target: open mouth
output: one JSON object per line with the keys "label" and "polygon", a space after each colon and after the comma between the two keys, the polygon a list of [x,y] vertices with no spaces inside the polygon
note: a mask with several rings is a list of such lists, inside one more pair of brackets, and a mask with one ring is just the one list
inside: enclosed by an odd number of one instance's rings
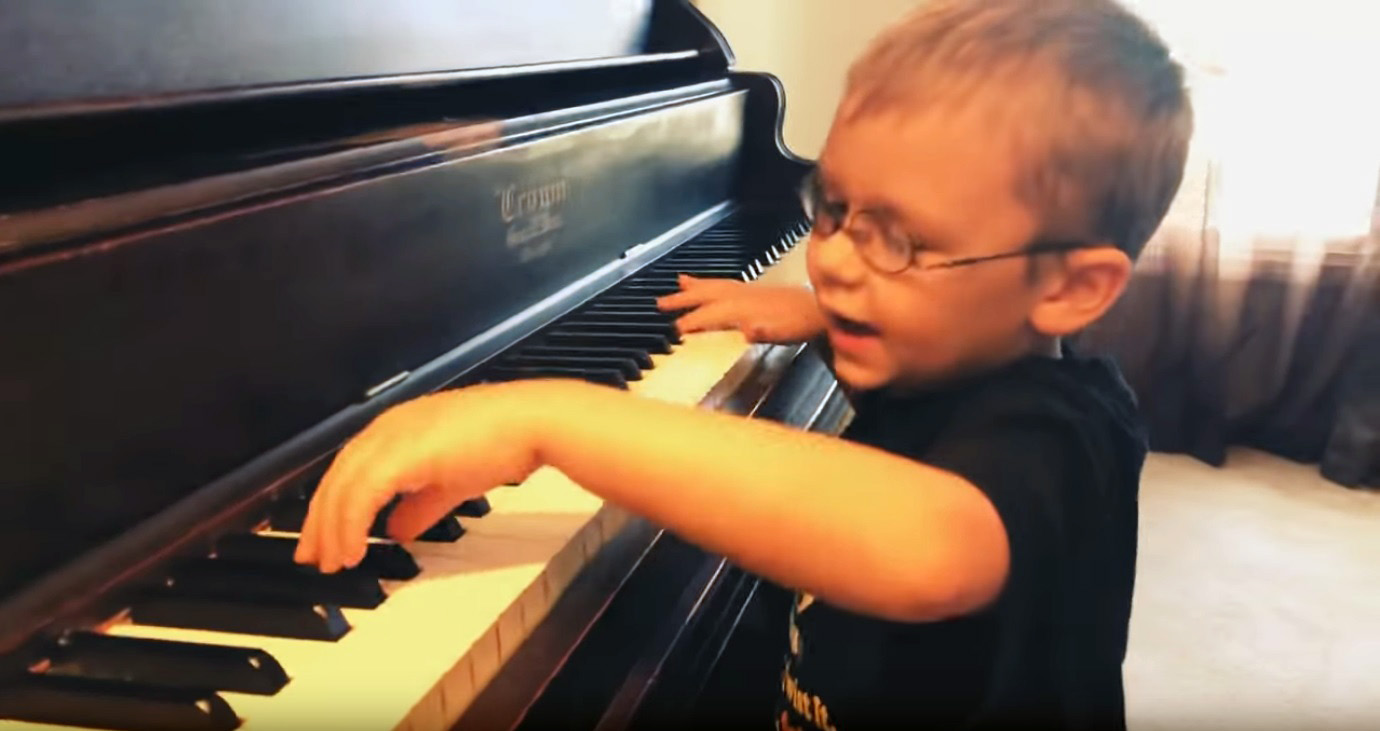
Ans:
{"label": "open mouth", "polygon": [[832,326],[840,332],[844,334],[860,337],[867,337],[879,335],[877,329],[863,322],[853,320],[831,313],[830,312],[829,317]]}

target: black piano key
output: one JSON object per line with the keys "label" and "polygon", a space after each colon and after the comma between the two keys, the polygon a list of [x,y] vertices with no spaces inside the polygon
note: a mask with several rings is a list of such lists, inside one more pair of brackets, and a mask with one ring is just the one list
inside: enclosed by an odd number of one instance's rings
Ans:
{"label": "black piano key", "polygon": [[310,505],[307,500],[283,500],[274,505],[269,514],[269,526],[272,530],[284,532],[300,532]]}
{"label": "black piano key", "polygon": [[384,579],[395,580],[409,580],[419,575],[421,570],[413,556],[401,545],[389,542],[370,543],[360,567],[375,574]]}
{"label": "black piano key", "polygon": [[663,271],[654,273],[655,276],[665,278],[664,280],[674,284],[679,287],[679,275],[686,274],[701,279],[708,279],[712,278],[734,280],[740,279],[751,263],[751,259],[746,259],[729,267],[718,265],[701,266],[691,262]]}
{"label": "black piano key", "polygon": [[670,320],[661,310],[649,310],[633,306],[621,305],[597,306],[591,305],[572,316],[572,320],[584,321],[589,320],[612,322],[646,323],[665,326]]}
{"label": "black piano key", "polygon": [[745,253],[729,257],[724,257],[720,255],[693,255],[673,257],[660,261],[653,265],[653,271],[675,273],[688,273],[695,270],[704,271],[721,271],[731,274],[738,271],[751,260],[751,256]]}
{"label": "black piano key", "polygon": [[664,269],[657,268],[651,274],[656,276],[669,278],[673,281],[678,281],[681,274],[687,274],[699,278],[722,278],[735,279],[740,276],[746,265],[745,263],[740,266],[729,267],[717,266],[701,266],[695,265],[675,267],[668,267]]}
{"label": "black piano key", "polygon": [[289,564],[295,563],[294,556],[298,541],[293,537],[271,536],[247,533],[227,535],[218,541],[214,550],[214,557],[223,560],[247,562]]}
{"label": "black piano key", "polygon": [[665,337],[647,334],[626,334],[592,333],[557,329],[543,334],[543,340],[548,344],[554,345],[599,346],[613,346],[637,348],[656,354],[669,354],[671,350],[670,343]]}
{"label": "black piano key", "polygon": [[371,609],[380,605],[386,598],[376,575],[360,568],[348,569],[326,575],[311,567],[294,564],[260,563],[211,559],[201,559],[189,562],[174,571],[164,584],[167,592],[195,597],[311,604],[315,603],[332,604],[345,607]]}
{"label": "black piano key", "polygon": [[593,304],[612,304],[638,306],[648,306],[655,307],[657,298],[645,295],[622,295],[614,293],[601,295]]}
{"label": "black piano key", "polygon": [[466,534],[462,525],[453,518],[445,518],[435,524],[418,536],[417,540],[427,542],[456,542]]}
{"label": "black piano key", "polygon": [[207,689],[271,696],[286,685],[288,678],[282,666],[269,654],[259,649],[106,635],[88,632],[78,632],[60,638],[49,658],[46,674],[130,682],[186,689]]}
{"label": "black piano key", "polygon": [[[455,520],[448,518],[443,518],[418,536],[415,540],[423,542],[440,542],[453,543],[463,537],[465,532],[462,526]],[[387,524],[391,514],[401,498],[395,498],[390,503],[380,510],[371,526],[369,535],[375,538],[390,539]]]}
{"label": "black piano key", "polygon": [[143,625],[215,631],[321,641],[335,641],[347,634],[351,627],[336,605],[236,601],[188,596],[165,590],[154,590],[131,606],[130,620]]}
{"label": "black piano key", "polygon": [[678,287],[680,276],[687,272],[671,272],[644,272],[627,281],[628,284],[665,286]]}
{"label": "black piano key", "polygon": [[212,691],[177,689],[114,681],[31,674],[14,684],[0,687],[0,718],[37,723],[93,728],[139,731],[228,731],[239,726],[239,719],[224,699]]}
{"label": "black piano key", "polygon": [[[221,559],[290,565],[295,563],[294,556],[297,545],[296,538],[248,534],[238,534],[224,537],[216,546],[216,556]],[[384,579],[395,580],[407,580],[415,577],[421,572],[414,558],[403,546],[389,542],[371,542],[359,567]]]}
{"label": "black piano key", "polygon": [[650,266],[661,268],[690,264],[702,266],[731,268],[740,265],[746,259],[752,256],[753,252],[743,249],[736,249],[730,250],[688,250],[684,249],[673,252],[653,262]]}
{"label": "black piano key", "polygon": [[725,241],[697,241],[682,246],[669,252],[659,259],[658,262],[675,257],[690,256],[714,256],[726,258],[731,258],[745,253],[750,247],[744,246],[741,242]]}
{"label": "black piano key", "polygon": [[627,381],[618,370],[603,368],[564,368],[555,366],[512,367],[499,366],[485,369],[486,377],[502,381],[544,378],[568,378],[579,379],[623,389],[627,389]]}
{"label": "black piano key", "polygon": [[596,312],[605,314],[612,313],[640,313],[664,315],[668,311],[661,309],[657,298],[650,298],[627,301],[621,301],[611,298],[610,302],[602,300],[587,305],[583,312]]}
{"label": "black piano key", "polygon": [[579,315],[560,321],[560,329],[570,331],[620,333],[647,333],[665,336],[673,344],[679,344],[680,336],[673,323],[667,321],[663,318],[654,319],[646,318],[624,318],[594,315]]}
{"label": "black piano key", "polygon": [[638,302],[622,302],[618,301],[600,302],[588,305],[585,312],[598,313],[604,315],[622,313],[630,313],[659,314],[663,312],[653,298]]}
{"label": "black piano key", "polygon": [[[417,537],[416,541],[427,542],[441,542],[452,543],[457,541],[465,535],[465,530],[456,519],[448,517],[438,521]],[[378,538],[392,538],[389,534],[387,524],[392,512],[403,498],[399,496],[392,499],[376,516],[370,531],[370,536]]]}
{"label": "black piano key", "polygon": [[530,355],[514,355],[502,359],[499,364],[506,367],[532,367],[551,366],[567,368],[607,368],[619,371],[626,381],[642,379],[641,371],[636,362],[631,359],[608,357]]}
{"label": "black piano key", "polygon": [[621,295],[643,295],[655,298],[670,294],[679,290],[679,285],[674,283],[664,283],[662,284],[628,284],[620,285],[615,291]]}
{"label": "black piano key", "polygon": [[578,357],[610,357],[625,358],[632,361],[641,369],[650,369],[654,366],[650,356],[645,350],[610,346],[604,347],[555,346],[547,345],[525,345],[519,352],[524,355],[548,355]]}
{"label": "black piano key", "polygon": [[480,518],[488,514],[491,508],[487,497],[481,497],[468,500],[465,501],[453,511],[454,515],[459,516],[476,518]]}
{"label": "black piano key", "polygon": [[[678,291],[682,288],[679,279],[679,275],[665,274],[659,274],[644,278],[640,277],[636,280],[638,284],[653,284],[671,287],[671,292]],[[719,279],[733,281],[742,279],[745,273],[750,270],[746,267],[730,275],[717,275],[709,276],[699,272],[692,271],[688,273],[700,279]]]}
{"label": "black piano key", "polygon": [[616,304],[608,304],[600,303],[589,305],[580,312],[584,314],[595,314],[609,316],[621,316],[625,315],[644,316],[665,316],[666,313],[653,303],[649,303],[642,305]]}

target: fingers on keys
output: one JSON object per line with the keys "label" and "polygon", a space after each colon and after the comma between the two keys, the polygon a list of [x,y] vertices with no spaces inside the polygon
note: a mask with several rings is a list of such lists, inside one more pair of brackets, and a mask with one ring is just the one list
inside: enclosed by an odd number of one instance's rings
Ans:
{"label": "fingers on keys", "polygon": [[434,486],[409,494],[400,501],[389,517],[387,528],[388,535],[397,541],[404,542],[414,540],[430,527],[447,516],[454,507],[456,501],[442,489]]}
{"label": "fingers on keys", "polygon": [[686,310],[690,311],[675,320],[677,328],[682,334],[712,330],[737,329],[741,308],[731,296],[744,283],[732,280],[714,278],[700,279],[687,275],[681,275],[679,279],[681,290],[657,299],[657,307],[664,311]]}
{"label": "fingers on keys", "polygon": [[744,284],[736,280],[717,278],[700,279],[689,275],[681,274],[678,278],[680,290],[656,299],[656,303],[659,309],[666,311],[694,308],[716,299],[722,298]]}
{"label": "fingers on keys", "polygon": [[369,530],[377,514],[391,499],[399,482],[387,469],[379,469],[402,455],[386,445],[377,448],[371,440],[348,445],[334,461],[319,485],[310,503],[300,536],[295,558],[298,562],[317,565],[322,572],[329,573],[358,564],[364,557],[367,547]]}
{"label": "fingers on keys", "polygon": [[741,314],[737,303],[725,300],[720,300],[707,303],[691,311],[677,319],[676,323],[678,330],[682,333],[690,333],[714,330],[734,329],[738,327]]}

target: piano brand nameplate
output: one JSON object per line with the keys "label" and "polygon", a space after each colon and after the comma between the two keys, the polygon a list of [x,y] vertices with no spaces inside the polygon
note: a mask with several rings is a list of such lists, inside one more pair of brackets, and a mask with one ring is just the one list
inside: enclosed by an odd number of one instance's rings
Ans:
{"label": "piano brand nameplate", "polygon": [[505,238],[506,245],[521,252],[520,258],[525,261],[543,256],[552,250],[554,243],[554,234],[562,228],[564,221],[562,213],[570,188],[568,180],[562,178],[521,189],[516,184],[499,189],[495,194],[499,202],[500,216],[508,228]]}
{"label": "piano brand nameplate", "polygon": [[[126,529],[221,475],[360,400],[371,386],[422,365],[621,255],[728,199],[742,142],[743,92],[729,92],[622,118],[524,138],[521,144],[430,158],[427,166],[371,177],[360,175],[287,195],[38,257],[7,262],[0,273],[0,342],[26,344],[0,359],[0,550],[0,597]],[[40,514],[64,524],[36,531],[27,517]]]}

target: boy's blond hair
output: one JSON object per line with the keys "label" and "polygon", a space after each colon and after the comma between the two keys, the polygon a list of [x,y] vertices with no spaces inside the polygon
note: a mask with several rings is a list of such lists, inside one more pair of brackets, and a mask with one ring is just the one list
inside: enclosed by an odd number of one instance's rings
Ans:
{"label": "boy's blond hair", "polygon": [[1181,182],[1194,120],[1183,72],[1154,30],[1112,0],[931,0],[879,36],[850,69],[840,118],[846,120],[882,109],[912,111],[977,102],[998,118],[1007,140],[1020,160],[1019,195],[1041,216],[1046,238],[1113,244],[1135,259],[1164,216]]}

